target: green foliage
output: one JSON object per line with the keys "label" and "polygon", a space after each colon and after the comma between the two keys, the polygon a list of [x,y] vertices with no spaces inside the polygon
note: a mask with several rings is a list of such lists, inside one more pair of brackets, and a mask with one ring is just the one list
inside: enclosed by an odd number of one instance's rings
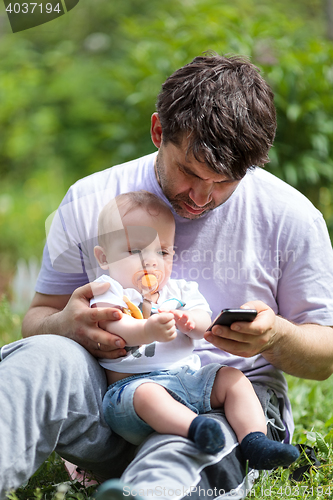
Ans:
{"label": "green foliage", "polygon": [[19,315],[13,313],[11,309],[10,304],[8,300],[4,295],[0,299],[0,347],[10,342],[17,340],[21,337],[21,319]]}
{"label": "green foliage", "polygon": [[333,409],[331,403],[331,399],[333,395],[332,382],[331,378],[325,381],[319,383],[315,381],[307,380],[301,380],[291,376],[287,376],[289,388],[289,394],[292,405],[294,418],[296,425],[295,427],[294,440],[299,443],[306,443],[309,439],[313,442],[316,441],[316,435],[311,433],[316,432],[325,436],[330,444],[333,444],[331,437],[331,429],[333,425]]}
{"label": "green foliage", "polygon": [[[331,378],[324,382],[309,381],[287,376],[289,387],[289,392],[293,410],[296,427],[293,439],[293,443],[299,443],[313,447],[317,457],[322,465],[314,466],[304,452],[294,465],[284,471],[281,467],[269,475],[262,473],[253,490],[246,498],[278,500],[286,498],[296,500],[312,499],[321,500],[333,498],[333,416],[331,404],[333,394]],[[290,476],[297,468],[310,466],[301,481],[294,481]]]}
{"label": "green foliage", "polygon": [[8,494],[9,500],[68,500],[85,500],[90,499],[97,487],[95,486],[84,487],[79,481],[71,481],[66,470],[65,471],[64,463],[56,453],[52,453],[48,460],[44,463],[32,477],[26,485]]}
{"label": "green foliage", "polygon": [[[240,53],[249,56],[263,68],[275,91],[279,117],[279,132],[274,159],[279,166],[276,171],[294,184],[302,180],[315,182],[329,170],[320,165],[330,157],[329,139],[332,132],[332,96],[330,90],[332,82],[332,46],[315,31],[309,33],[309,18],[306,24],[281,8],[266,4],[239,0],[231,5],[213,0],[197,0],[180,4],[174,0],[165,4],[152,0],[139,6],[134,0],[128,4],[95,2],[93,6],[78,6],[71,14],[52,22],[56,32],[46,34],[35,29],[3,37],[0,52],[1,57],[0,88],[2,114],[0,122],[1,153],[0,162],[2,174],[16,180],[24,179],[33,171],[69,171],[69,181],[116,163],[153,150],[149,136],[149,120],[160,85],[168,74],[205,50],[215,50],[221,53]],[[301,155],[318,161],[297,161]],[[62,31],[70,28],[73,23],[74,30],[64,36]]]}
{"label": "green foliage", "polygon": [[19,257],[27,260],[32,256],[41,256],[46,237],[45,230],[45,221],[52,211],[56,210],[63,196],[65,189],[63,175],[58,169],[47,171],[31,172],[29,177],[19,182],[13,182],[8,178],[2,181],[0,191],[0,228],[1,232],[0,245],[0,272],[7,273],[9,269],[14,269]]}
{"label": "green foliage", "polygon": [[279,57],[279,64],[272,67],[267,72],[267,77],[275,91],[278,116],[278,130],[274,148],[271,153],[272,162],[269,169],[296,187],[312,200],[317,207],[324,213],[331,232],[333,228],[332,205],[332,191],[328,186],[332,184],[333,178],[333,152],[332,148],[333,136],[333,95],[331,90],[333,83],[333,45],[319,40],[304,37],[292,51],[285,47]]}

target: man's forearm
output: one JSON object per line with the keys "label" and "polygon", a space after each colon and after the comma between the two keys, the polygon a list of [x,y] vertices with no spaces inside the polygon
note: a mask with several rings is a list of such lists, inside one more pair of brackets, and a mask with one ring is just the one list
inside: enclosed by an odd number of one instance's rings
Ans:
{"label": "man's forearm", "polygon": [[66,331],[64,331],[62,317],[60,314],[67,304],[70,298],[70,295],[45,295],[36,292],[29,309],[24,317],[22,325],[22,333],[23,337],[27,337],[42,334],[50,334],[67,335]]}
{"label": "man's forearm", "polygon": [[42,334],[52,334],[65,335],[65,333],[61,331],[61,321],[59,321],[59,310],[51,307],[42,306],[38,307],[34,307],[29,309],[24,318],[22,324],[22,336],[27,337]]}
{"label": "man's forearm", "polygon": [[262,352],[263,357],[273,365],[287,373],[297,377],[318,380],[326,380],[333,372],[333,331],[332,327],[313,324],[296,325],[280,317],[277,317],[277,329],[278,333],[273,337],[269,347]]}

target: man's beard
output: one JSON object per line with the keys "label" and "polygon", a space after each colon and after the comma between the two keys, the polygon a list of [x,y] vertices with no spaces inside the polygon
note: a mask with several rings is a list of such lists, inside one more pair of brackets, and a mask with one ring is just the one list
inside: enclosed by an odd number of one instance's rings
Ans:
{"label": "man's beard", "polygon": [[177,214],[182,217],[191,220],[200,218],[208,212],[216,208],[216,204],[213,200],[206,205],[203,212],[199,214],[192,214],[187,211],[184,207],[181,202],[185,203],[190,207],[196,210],[201,210],[203,207],[196,206],[192,199],[185,193],[180,193],[174,196],[172,194],[172,186],[169,185],[173,183],[167,179],[164,173],[164,169],[161,165],[158,154],[156,158],[156,168],[155,170],[157,179],[162,189],[163,193]]}
{"label": "man's beard", "polygon": [[[185,218],[190,219],[197,219],[201,217],[206,214],[210,211],[214,209],[216,206],[214,201],[212,201],[203,207],[196,206],[189,196],[184,193],[179,194],[172,198],[168,197],[164,192],[168,200],[177,214]],[[185,209],[181,202],[183,202],[190,207],[196,210],[203,210],[203,212],[199,214],[192,214]]]}

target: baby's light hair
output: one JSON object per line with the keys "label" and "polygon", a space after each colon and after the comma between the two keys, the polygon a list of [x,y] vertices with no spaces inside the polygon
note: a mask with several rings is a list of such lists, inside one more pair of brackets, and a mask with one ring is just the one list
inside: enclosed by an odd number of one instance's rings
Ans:
{"label": "baby's light hair", "polygon": [[104,248],[108,243],[108,239],[110,235],[110,220],[112,219],[112,215],[119,217],[119,215],[123,217],[127,215],[131,212],[137,209],[143,209],[152,217],[158,217],[161,213],[167,216],[174,222],[174,218],[170,208],[168,206],[164,201],[154,194],[144,190],[139,190],[121,194],[117,196],[106,204],[100,212],[98,220],[98,237],[99,245]]}

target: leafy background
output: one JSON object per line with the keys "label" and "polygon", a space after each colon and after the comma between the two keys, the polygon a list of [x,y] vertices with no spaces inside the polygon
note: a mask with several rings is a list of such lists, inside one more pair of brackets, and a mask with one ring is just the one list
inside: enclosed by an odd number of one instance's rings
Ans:
{"label": "leafy background", "polygon": [[[310,198],[323,214],[333,238],[333,42],[329,38],[327,7],[330,0],[280,0],[276,2],[268,0],[171,0],[164,2],[153,0],[82,1],[65,16],[39,27],[13,34],[1,2],[0,10],[0,295],[5,293],[0,303],[0,345],[20,337],[21,315],[14,310],[12,285],[17,263],[22,259],[40,258],[45,239],[44,221],[57,207],[69,185],[83,176],[153,151],[149,133],[150,117],[155,108],[155,98],[164,79],[174,70],[206,50],[213,50],[219,53],[247,55],[258,66],[274,90],[278,117],[278,130],[275,145],[270,154],[271,162],[266,168],[297,188]],[[324,464],[321,470],[310,469],[306,485],[333,485],[332,389],[330,380],[320,384],[288,377],[296,422],[295,441],[315,445]],[[59,500],[65,496],[53,485],[67,480],[62,467],[60,476],[55,476],[57,458],[45,464],[28,486],[17,492],[18,498],[45,498],[54,493]],[[276,490],[288,482],[288,474],[281,472],[269,479],[261,478],[256,487],[255,498],[260,498],[270,485]],[[68,498],[85,498],[91,494],[84,491]],[[322,498],[333,498],[333,494],[324,494]]]}
{"label": "leafy background", "polygon": [[282,0],[277,3],[266,0],[236,0],[232,1],[200,0],[170,0],[167,4],[154,0],[114,0],[110,2],[96,0],[80,3],[66,15],[40,27],[12,34],[4,9],[0,10],[0,262],[0,269],[5,286],[20,257],[40,256],[45,239],[44,220],[55,209],[70,184],[82,176],[153,151],[149,133],[150,118],[161,83],[174,70],[205,50],[214,50],[220,53],[247,55],[259,66],[275,92],[278,115],[278,133],[268,169],[305,193],[323,213],[333,235],[332,195],[333,161],[333,43],[326,37],[327,28],[325,7],[321,0]]}

